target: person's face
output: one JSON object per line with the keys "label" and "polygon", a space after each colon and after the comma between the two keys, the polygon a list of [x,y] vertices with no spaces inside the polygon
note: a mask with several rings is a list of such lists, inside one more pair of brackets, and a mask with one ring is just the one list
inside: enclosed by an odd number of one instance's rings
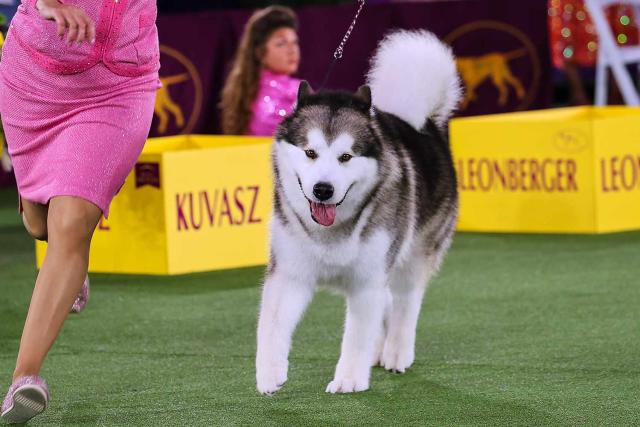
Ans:
{"label": "person's face", "polygon": [[300,51],[298,41],[298,37],[296,31],[290,28],[283,27],[274,31],[270,36],[264,46],[264,52],[261,59],[261,63],[263,67],[277,74],[283,74],[290,75],[297,72],[300,60]]}

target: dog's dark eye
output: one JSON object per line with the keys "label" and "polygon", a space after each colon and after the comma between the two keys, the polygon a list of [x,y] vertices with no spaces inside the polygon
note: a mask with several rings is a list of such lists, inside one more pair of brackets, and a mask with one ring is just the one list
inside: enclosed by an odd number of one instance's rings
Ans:
{"label": "dog's dark eye", "polygon": [[347,153],[343,153],[339,158],[339,160],[342,164],[343,163],[347,162],[352,159],[353,156]]}
{"label": "dog's dark eye", "polygon": [[317,153],[313,150],[305,150],[305,153],[308,158],[312,159],[316,159],[318,157]]}

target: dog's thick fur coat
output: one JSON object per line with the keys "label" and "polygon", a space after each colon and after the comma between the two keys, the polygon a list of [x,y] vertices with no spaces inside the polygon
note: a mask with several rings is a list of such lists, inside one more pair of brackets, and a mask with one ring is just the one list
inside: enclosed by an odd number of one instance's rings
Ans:
{"label": "dog's thick fur coat", "polygon": [[370,367],[379,364],[392,371],[403,372],[413,363],[416,327],[424,292],[430,279],[440,266],[454,233],[458,207],[456,180],[449,147],[442,129],[460,99],[460,86],[453,57],[449,49],[429,33],[400,31],[391,34],[382,41],[373,60],[367,83],[354,94],[339,92],[313,93],[307,83],[301,83],[296,110],[278,129],[272,151],[275,188],[270,245],[271,257],[264,285],[258,328],[256,366],[257,388],[260,393],[273,394],[287,381],[288,358],[293,332],[318,286],[327,286],[345,295],[347,300],[346,319],[340,359],[326,392],[354,392],[369,389]]}

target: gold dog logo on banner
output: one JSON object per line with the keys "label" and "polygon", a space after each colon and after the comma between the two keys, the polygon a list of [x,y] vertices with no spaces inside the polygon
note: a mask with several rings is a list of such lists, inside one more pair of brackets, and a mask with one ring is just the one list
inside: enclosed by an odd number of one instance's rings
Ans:
{"label": "gold dog logo on banner", "polygon": [[[162,87],[157,91],[154,111],[155,115],[158,119],[156,130],[158,135],[163,135],[167,134],[170,124],[179,131],[174,133],[187,134],[192,132],[199,118],[202,109],[203,97],[203,86],[198,71],[192,62],[184,55],[178,51],[165,45],[160,45],[160,51],[163,56],[162,61],[164,64],[168,57],[170,61],[176,61],[185,72],[160,77]],[[191,85],[194,94],[192,98],[193,102],[190,107],[189,118],[185,121],[185,109],[188,107],[175,102],[172,96],[171,88],[187,84]]]}
{"label": "gold dog logo on banner", "polygon": [[[510,50],[488,52],[472,56],[457,55],[457,67],[465,87],[464,98],[460,108],[463,112],[474,102],[479,101],[478,90],[489,81],[497,91],[497,105],[504,110],[514,95],[518,103],[515,110],[524,110],[532,104],[540,83],[540,65],[536,48],[528,37],[523,32],[512,26],[498,21],[478,21],[461,26],[446,37],[445,41],[455,48],[457,42],[470,36],[481,39],[492,33],[498,33],[497,37],[510,45],[515,44],[521,46]],[[517,76],[513,69],[513,62],[528,60],[531,71],[531,77],[528,84],[523,83],[523,77]],[[491,34],[493,41],[497,34]]]}
{"label": "gold dog logo on banner", "polygon": [[509,66],[509,61],[525,55],[526,51],[522,49],[506,53],[492,53],[477,57],[463,57],[457,59],[457,67],[466,88],[462,104],[460,109],[466,109],[469,103],[477,99],[476,91],[477,87],[489,78],[499,91],[498,105],[505,106],[507,102],[509,93],[509,87],[514,89],[519,100],[523,99],[525,95],[525,90],[521,82],[512,72]]}
{"label": "gold dog logo on banner", "polygon": [[172,100],[169,90],[170,86],[191,80],[186,72],[182,74],[160,78],[162,86],[157,92],[155,106],[154,110],[159,119],[157,130],[159,134],[166,134],[169,122],[169,114],[173,115],[177,127],[184,128],[184,115],[180,106]]}

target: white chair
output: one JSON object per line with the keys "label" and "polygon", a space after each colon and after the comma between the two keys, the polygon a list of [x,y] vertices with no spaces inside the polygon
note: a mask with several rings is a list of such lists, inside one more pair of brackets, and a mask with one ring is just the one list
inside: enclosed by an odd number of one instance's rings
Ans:
{"label": "white chair", "polygon": [[640,0],[584,0],[589,11],[599,39],[598,56],[596,72],[596,83],[595,104],[599,106],[607,105],[607,67],[611,67],[614,76],[626,104],[632,106],[640,106],[640,96],[627,69],[627,64],[634,63],[640,63],[640,46],[619,47],[606,17],[606,8],[615,3],[633,5],[636,13],[636,19],[640,19]]}

